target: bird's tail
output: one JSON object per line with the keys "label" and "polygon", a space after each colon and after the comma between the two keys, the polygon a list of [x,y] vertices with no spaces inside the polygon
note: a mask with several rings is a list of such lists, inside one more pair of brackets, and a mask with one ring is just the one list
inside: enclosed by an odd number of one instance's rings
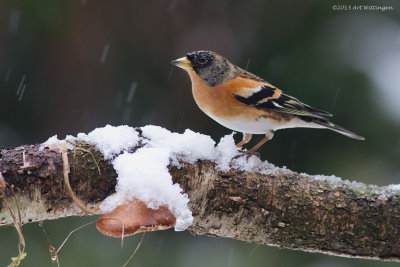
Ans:
{"label": "bird's tail", "polygon": [[312,122],[323,127],[334,131],[349,137],[354,139],[361,140],[365,140],[365,138],[354,133],[344,128],[325,119],[314,118]]}

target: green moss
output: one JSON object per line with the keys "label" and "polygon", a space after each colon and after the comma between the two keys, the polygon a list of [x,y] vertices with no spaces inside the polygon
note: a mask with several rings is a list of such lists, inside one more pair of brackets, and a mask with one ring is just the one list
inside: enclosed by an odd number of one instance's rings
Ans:
{"label": "green moss", "polygon": [[298,203],[300,205],[305,205],[303,206],[307,205],[308,201],[308,195],[303,191],[301,194],[301,196],[299,198],[294,195],[292,196],[294,197],[293,201],[294,203]]}
{"label": "green moss", "polygon": [[186,175],[187,175],[188,171],[186,168],[179,168],[175,166],[171,166],[170,168],[169,166],[169,171],[172,177],[182,177]]}
{"label": "green moss", "polygon": [[334,209],[334,206],[329,204],[326,204],[324,207],[326,210],[330,212],[331,211]]}

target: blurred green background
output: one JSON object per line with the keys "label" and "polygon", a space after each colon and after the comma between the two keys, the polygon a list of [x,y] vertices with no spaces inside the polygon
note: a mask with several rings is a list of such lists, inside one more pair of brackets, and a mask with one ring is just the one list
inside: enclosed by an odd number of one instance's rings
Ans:
{"label": "blurred green background", "polygon": [[[383,0],[355,2],[343,1],[207,1],[191,1],[177,0],[155,1],[53,0],[31,1],[4,0],[0,2],[0,148],[42,142],[54,134],[62,138],[109,124],[138,126],[156,124],[181,133],[187,128],[212,136],[216,140],[232,132],[219,125],[200,111],[192,98],[189,78],[184,71],[172,68],[170,61],[194,50],[206,49],[218,52],[236,64],[264,78],[286,92],[313,106],[334,113],[333,121],[365,137],[367,141],[357,141],[326,130],[292,129],[277,132],[273,140],[261,148],[261,157],[276,165],[311,174],[333,174],[347,179],[382,185],[400,182],[400,2]],[[168,231],[148,233],[131,266],[395,266],[394,263],[342,258],[255,245],[228,239],[192,236],[187,232]],[[120,240],[101,236],[92,224],[73,235],[60,254],[61,266],[121,266],[133,251],[141,236],[127,238],[122,249]],[[37,223],[23,226],[28,255],[21,266],[51,266],[47,240]],[[58,247],[70,231],[95,217],[83,218],[69,218],[45,222],[44,226],[54,246]],[[12,227],[0,227],[0,266],[5,266],[17,252],[17,233]],[[332,5],[366,5],[389,6],[394,10],[382,11],[334,11]],[[254,144],[262,137],[256,137],[250,145]]]}

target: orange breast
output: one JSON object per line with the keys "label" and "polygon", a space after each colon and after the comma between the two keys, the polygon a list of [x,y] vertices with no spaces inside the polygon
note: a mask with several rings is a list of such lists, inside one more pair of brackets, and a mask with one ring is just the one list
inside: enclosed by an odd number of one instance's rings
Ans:
{"label": "orange breast", "polygon": [[251,80],[238,77],[222,85],[211,87],[204,83],[198,75],[193,70],[188,72],[192,82],[192,93],[197,104],[203,112],[212,117],[217,117],[223,119],[231,119],[240,117],[244,119],[252,119],[265,114],[265,112],[244,104],[235,99],[232,93],[233,93],[244,88],[254,88],[261,84]]}

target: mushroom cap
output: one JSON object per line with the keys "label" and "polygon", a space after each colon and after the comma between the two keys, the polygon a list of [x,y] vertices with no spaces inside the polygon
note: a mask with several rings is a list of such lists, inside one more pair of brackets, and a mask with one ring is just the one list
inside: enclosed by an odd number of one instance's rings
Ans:
{"label": "mushroom cap", "polygon": [[133,235],[141,232],[163,230],[173,227],[176,222],[176,218],[166,206],[161,206],[155,210],[147,207],[145,203],[136,199],[126,202],[120,205],[112,211],[99,217],[96,223],[96,226],[99,231],[105,235],[113,237],[123,237]]}

